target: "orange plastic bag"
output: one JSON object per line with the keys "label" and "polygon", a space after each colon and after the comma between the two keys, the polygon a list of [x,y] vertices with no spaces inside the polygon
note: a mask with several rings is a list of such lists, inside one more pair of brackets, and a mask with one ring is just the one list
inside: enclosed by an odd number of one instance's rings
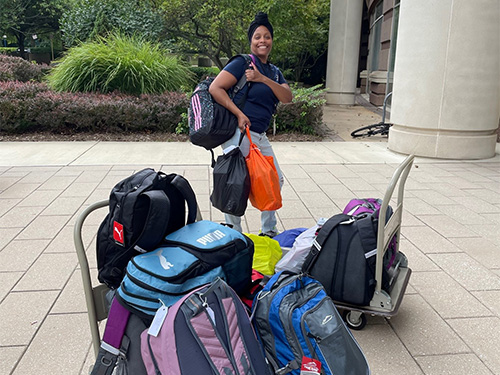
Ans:
{"label": "orange plastic bag", "polygon": [[273,211],[282,207],[282,199],[280,189],[279,177],[272,156],[264,156],[256,145],[252,143],[250,132],[247,127],[247,136],[250,142],[250,149],[246,161],[251,183],[249,198],[252,205],[261,211]]}

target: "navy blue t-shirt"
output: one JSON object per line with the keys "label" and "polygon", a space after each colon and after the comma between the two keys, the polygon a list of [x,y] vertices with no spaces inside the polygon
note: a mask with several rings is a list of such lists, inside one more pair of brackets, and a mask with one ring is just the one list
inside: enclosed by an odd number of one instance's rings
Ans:
{"label": "navy blue t-shirt", "polygon": [[[234,102],[237,104],[243,94],[249,89],[247,98],[242,111],[249,119],[251,123],[250,130],[259,133],[265,132],[269,126],[271,118],[274,112],[275,108],[279,101],[272,91],[270,87],[263,83],[257,82],[250,82],[250,90],[247,83],[242,90],[235,95]],[[279,69],[270,63],[264,64],[256,57],[254,56],[255,63],[260,73],[281,84],[287,83]],[[244,58],[239,56],[228,63],[224,68],[238,80],[242,77],[248,67]]]}

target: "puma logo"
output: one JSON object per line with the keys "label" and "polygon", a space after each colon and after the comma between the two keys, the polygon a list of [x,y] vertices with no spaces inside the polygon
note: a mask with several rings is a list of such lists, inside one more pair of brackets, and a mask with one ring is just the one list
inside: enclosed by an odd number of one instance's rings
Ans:
{"label": "puma logo", "polygon": [[113,226],[113,238],[118,245],[123,246],[125,245],[124,240],[124,230],[123,225],[119,223],[116,221],[114,221]]}
{"label": "puma logo", "polygon": [[120,240],[123,241],[123,230],[124,229],[120,230],[116,227],[114,227],[114,231],[118,233],[117,234]]}
{"label": "puma logo", "polygon": [[169,270],[170,268],[174,267],[174,265],[168,261],[164,255],[162,254],[164,250],[162,249],[158,251],[156,251],[145,256],[144,257],[144,258],[149,257],[153,257],[157,256],[159,258],[160,264],[165,270]]}

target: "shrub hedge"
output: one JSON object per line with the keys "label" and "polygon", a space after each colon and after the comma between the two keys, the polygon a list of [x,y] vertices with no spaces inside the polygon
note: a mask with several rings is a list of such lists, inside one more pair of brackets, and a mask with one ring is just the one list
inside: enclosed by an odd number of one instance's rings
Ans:
{"label": "shrub hedge", "polygon": [[128,95],[117,93],[106,94],[55,92],[51,90],[43,83],[6,81],[0,83],[0,131],[7,133],[18,133],[38,131],[47,131],[59,133],[78,132],[134,132],[151,131],[174,132],[177,125],[181,119],[181,115],[188,106],[188,100],[185,94],[177,92],[166,92],[162,94],[145,94],[138,96]]}
{"label": "shrub hedge", "polygon": [[[0,83],[0,132],[9,133],[18,133],[38,131],[48,131],[58,133],[83,132],[153,132],[188,133],[187,121],[188,95],[177,92],[166,92],[162,94],[143,94],[139,96],[114,92],[109,94],[54,92],[44,83],[30,82],[6,81]],[[308,89],[293,87],[294,99],[292,103],[279,105],[275,116],[277,133],[295,132],[305,134],[317,134],[322,121],[324,99],[323,90],[316,86]]]}
{"label": "shrub hedge", "polygon": [[22,82],[35,81],[39,82],[50,69],[49,65],[40,65],[31,63],[19,57],[11,56],[0,54],[0,81],[13,81],[17,80]]}

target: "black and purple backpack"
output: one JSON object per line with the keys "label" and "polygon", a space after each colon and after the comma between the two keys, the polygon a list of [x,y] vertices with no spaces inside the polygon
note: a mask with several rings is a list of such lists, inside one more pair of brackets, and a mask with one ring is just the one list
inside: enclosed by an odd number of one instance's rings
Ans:
{"label": "black and purple backpack", "polygon": [[[378,218],[378,214],[382,203],[382,199],[372,198],[368,198],[360,199],[358,198],[350,200],[344,209],[343,214],[354,216],[375,215],[376,218]],[[394,235],[388,247],[384,260],[384,265],[388,271],[394,263],[398,252],[397,241],[396,235]],[[393,212],[392,207],[388,206],[386,213],[386,223],[392,214]]]}
{"label": "black and purple backpack", "polygon": [[[238,125],[237,118],[227,109],[215,101],[209,91],[210,86],[215,77],[208,77],[197,85],[191,97],[188,112],[189,136],[191,142],[195,145],[203,147],[212,152],[212,166],[214,166],[215,161],[212,149],[220,145],[230,139],[234,134]],[[229,97],[233,100],[236,95],[247,83],[245,73],[228,93]],[[254,56],[241,54],[232,57],[230,61],[238,56],[242,56],[249,67]],[[246,93],[235,104],[242,109],[247,97]]]}
{"label": "black and purple backpack", "polygon": [[141,350],[143,359],[148,375],[239,374],[249,374],[270,375],[271,373],[244,306],[237,295],[222,279],[218,278],[213,282],[188,294],[168,309],[160,328],[145,330],[141,336]]}

